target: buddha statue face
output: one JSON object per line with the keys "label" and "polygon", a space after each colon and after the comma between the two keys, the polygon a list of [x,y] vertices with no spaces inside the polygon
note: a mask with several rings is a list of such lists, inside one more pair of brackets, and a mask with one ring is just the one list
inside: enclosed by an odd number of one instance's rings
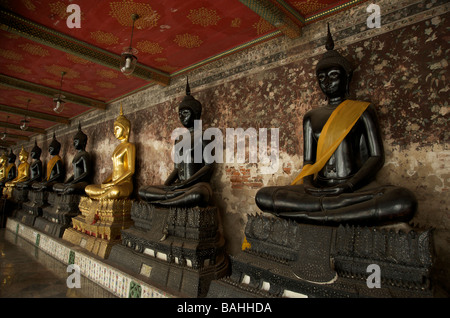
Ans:
{"label": "buddha statue face", "polygon": [[323,93],[331,100],[339,97],[343,98],[347,94],[349,79],[346,73],[342,67],[336,66],[332,66],[317,71],[317,77],[319,85]]}
{"label": "buddha statue face", "polygon": [[59,154],[60,148],[61,148],[61,144],[56,140],[56,137],[54,133],[52,141],[49,146],[49,154],[53,156]]}
{"label": "buddha statue face", "polygon": [[22,163],[27,161],[28,160],[28,156],[29,156],[27,152],[22,148],[22,150],[19,154],[19,159],[21,163],[22,161]]}
{"label": "buddha statue face", "polygon": [[194,123],[195,117],[191,109],[186,107],[187,108],[180,108],[179,111],[179,118],[181,122],[184,127],[189,128],[194,126]]}
{"label": "buddha statue face", "polygon": [[76,134],[73,138],[73,145],[76,150],[85,150],[87,142],[87,135],[82,132],[81,128],[81,124],[79,124],[77,133]]}
{"label": "buddha statue face", "polygon": [[32,159],[39,159],[41,155],[41,148],[38,147],[36,143],[35,142],[35,146],[32,149],[30,154]]}
{"label": "buddha statue face", "polygon": [[115,137],[119,140],[122,140],[127,139],[126,131],[124,127],[121,125],[117,123],[115,123],[114,128],[114,133]]}

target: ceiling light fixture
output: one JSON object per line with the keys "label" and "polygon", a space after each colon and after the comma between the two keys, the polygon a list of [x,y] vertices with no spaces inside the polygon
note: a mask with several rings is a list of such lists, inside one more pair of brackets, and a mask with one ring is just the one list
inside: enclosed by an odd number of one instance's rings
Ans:
{"label": "ceiling light fixture", "polygon": [[[6,126],[3,135],[2,133],[1,140],[5,140],[7,136],[6,130]],[[9,116],[7,116],[6,125],[7,126],[8,124]]]}
{"label": "ceiling light fixture", "polygon": [[[29,122],[26,115],[25,115],[23,120],[21,120],[20,125],[20,129],[23,130],[27,130],[28,128],[28,124]],[[29,104],[31,100],[29,99],[27,103],[26,113],[27,115],[28,111]]]}
{"label": "ceiling light fixture", "polygon": [[57,112],[55,113],[60,113],[63,111],[65,102],[64,100],[65,96],[61,94],[62,85],[63,81],[63,76],[67,73],[63,71],[62,73],[61,71],[61,79],[59,93],[53,98],[54,106],[53,111]]}
{"label": "ceiling light fixture", "polygon": [[133,21],[132,30],[129,47],[124,48],[124,50],[121,55],[120,70],[123,74],[127,75],[131,75],[133,72],[135,68],[137,62],[137,58],[136,55],[138,52],[136,49],[132,48],[132,43],[134,27],[135,21],[139,18],[139,14],[132,14],[132,17],[131,15]]}

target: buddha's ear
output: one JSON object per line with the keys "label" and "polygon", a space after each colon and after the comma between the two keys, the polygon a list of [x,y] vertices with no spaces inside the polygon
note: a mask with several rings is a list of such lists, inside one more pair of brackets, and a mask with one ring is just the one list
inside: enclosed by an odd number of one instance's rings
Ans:
{"label": "buddha's ear", "polygon": [[346,88],[346,95],[349,96],[350,94],[350,85],[353,74],[353,72],[349,72],[347,75]]}

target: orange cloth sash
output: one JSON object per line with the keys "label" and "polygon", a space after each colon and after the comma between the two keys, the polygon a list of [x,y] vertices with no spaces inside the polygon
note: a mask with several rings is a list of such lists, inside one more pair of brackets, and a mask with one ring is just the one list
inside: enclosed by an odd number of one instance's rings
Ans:
{"label": "orange cloth sash", "polygon": [[55,156],[51,158],[47,165],[47,181],[49,180],[51,173],[52,170],[57,161],[58,161],[62,160],[60,156],[59,155],[55,155]]}
{"label": "orange cloth sash", "polygon": [[309,164],[305,165],[299,175],[294,180],[290,185],[302,184],[304,177],[312,174],[316,177],[318,172],[322,169],[329,159],[346,136],[350,131],[369,105],[371,103],[361,101],[345,100],[333,111],[321,132],[318,142],[316,158],[316,162],[313,164]]}

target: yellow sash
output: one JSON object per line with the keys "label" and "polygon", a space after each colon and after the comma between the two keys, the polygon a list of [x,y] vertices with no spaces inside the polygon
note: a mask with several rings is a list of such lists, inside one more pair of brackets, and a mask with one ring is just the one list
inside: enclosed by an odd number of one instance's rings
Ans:
{"label": "yellow sash", "polygon": [[326,163],[366,109],[370,103],[361,101],[345,100],[333,111],[323,128],[318,141],[316,159],[316,163],[305,165],[300,173],[290,185],[294,185],[298,183],[303,184],[303,177],[313,174],[316,176],[319,171],[323,168]]}
{"label": "yellow sash", "polygon": [[60,156],[59,155],[55,155],[55,156],[51,158],[47,165],[47,181],[49,180],[51,173],[52,170],[57,161],[62,160]]}

